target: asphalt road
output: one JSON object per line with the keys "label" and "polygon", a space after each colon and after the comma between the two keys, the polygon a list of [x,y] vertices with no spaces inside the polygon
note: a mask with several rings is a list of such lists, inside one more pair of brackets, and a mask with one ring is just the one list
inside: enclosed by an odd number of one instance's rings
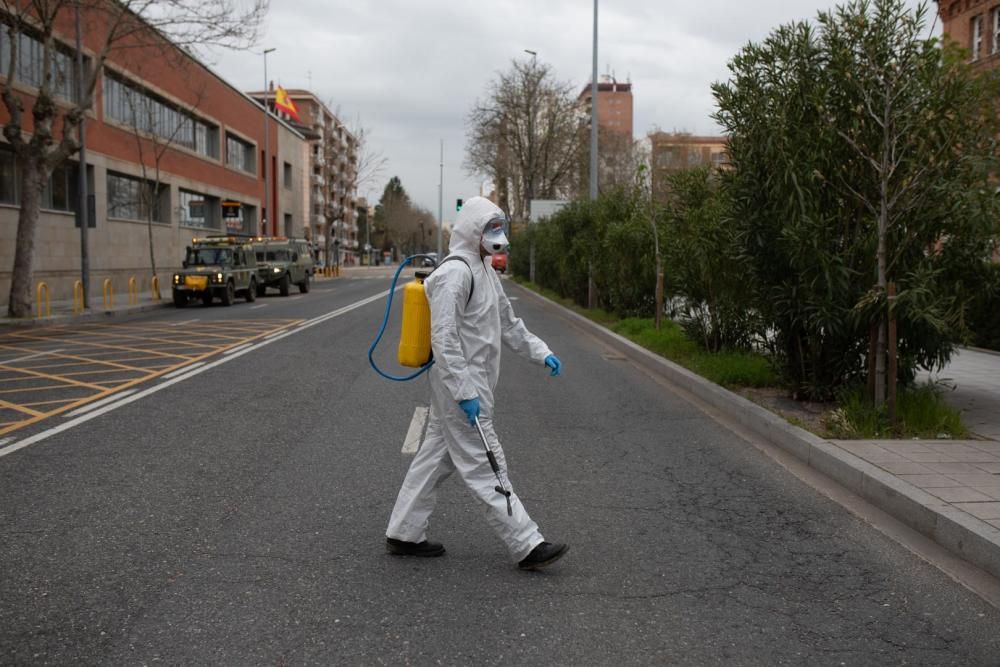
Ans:
{"label": "asphalt road", "polygon": [[[565,362],[559,379],[507,352],[497,395],[497,423],[516,490],[548,539],[571,543],[571,553],[545,573],[517,571],[457,478],[445,483],[431,535],[447,545],[446,557],[421,561],[385,555],[384,528],[409,458],[400,452],[415,407],[428,404],[426,380],[393,384],[373,374],[365,353],[382,315],[383,300],[340,311],[387,288],[384,278],[331,280],[296,300],[270,296],[257,304],[158,312],[143,319],[286,318],[305,322],[259,346],[242,349],[185,375],[153,381],[131,401],[84,420],[55,417],[13,434],[28,445],[0,458],[0,663],[29,664],[535,664],[558,665],[649,664],[997,664],[1000,612],[797,479],[740,438],[509,282],[516,309]],[[389,332],[381,359],[390,367],[394,335]]]}

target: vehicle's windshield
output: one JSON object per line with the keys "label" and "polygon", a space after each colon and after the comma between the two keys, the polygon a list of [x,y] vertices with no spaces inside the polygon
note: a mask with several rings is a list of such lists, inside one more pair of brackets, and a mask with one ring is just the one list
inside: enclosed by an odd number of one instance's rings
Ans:
{"label": "vehicle's windshield", "polygon": [[289,252],[286,250],[276,250],[272,251],[267,251],[266,256],[267,261],[290,261]]}
{"label": "vehicle's windshield", "polygon": [[222,265],[229,263],[231,256],[231,250],[227,248],[218,248],[202,247],[200,248],[189,248],[187,255],[187,265],[194,266]]}

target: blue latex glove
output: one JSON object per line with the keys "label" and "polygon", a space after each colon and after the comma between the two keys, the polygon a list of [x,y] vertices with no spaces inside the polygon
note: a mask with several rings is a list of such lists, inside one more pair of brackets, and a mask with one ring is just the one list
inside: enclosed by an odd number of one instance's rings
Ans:
{"label": "blue latex glove", "polygon": [[480,402],[478,397],[459,401],[459,406],[465,413],[471,426],[474,426],[476,418],[480,413]]}
{"label": "blue latex glove", "polygon": [[545,358],[544,363],[546,366],[552,369],[550,375],[554,377],[559,375],[561,371],[561,361],[553,354],[551,354]]}

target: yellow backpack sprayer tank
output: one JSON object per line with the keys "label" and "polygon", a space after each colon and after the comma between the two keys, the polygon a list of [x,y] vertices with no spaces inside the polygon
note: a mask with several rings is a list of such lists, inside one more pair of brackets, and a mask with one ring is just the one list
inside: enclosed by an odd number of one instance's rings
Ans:
{"label": "yellow backpack sprayer tank", "polygon": [[[403,381],[415,378],[431,367],[433,363],[431,344],[431,313],[423,281],[431,274],[423,272],[416,272],[414,280],[404,286],[401,331],[397,357],[399,363],[404,366],[419,369],[412,374],[405,376],[393,376],[382,371],[374,362],[373,354],[385,331],[390,315],[393,296],[400,273],[405,266],[418,257],[429,257],[425,255],[416,255],[405,258],[394,275],[388,295],[385,313],[379,332],[368,350],[369,363],[378,374],[390,380]],[[445,258],[441,263],[454,260],[463,262],[472,271],[471,265],[463,257],[453,255]],[[475,287],[474,276],[466,304],[470,303]]]}
{"label": "yellow backpack sprayer tank", "polygon": [[403,366],[419,368],[428,363],[431,357],[430,322],[430,309],[425,290],[424,281],[428,274],[421,272],[416,272],[414,280],[404,286],[403,293],[402,319],[400,340],[398,348],[398,362]]}

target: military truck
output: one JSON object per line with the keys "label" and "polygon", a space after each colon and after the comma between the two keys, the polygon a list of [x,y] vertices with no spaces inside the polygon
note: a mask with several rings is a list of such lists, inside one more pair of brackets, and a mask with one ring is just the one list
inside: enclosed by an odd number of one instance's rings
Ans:
{"label": "military truck", "polygon": [[173,274],[172,289],[174,305],[179,308],[185,307],[190,300],[201,300],[204,305],[210,305],[217,296],[226,307],[232,304],[237,296],[242,296],[248,302],[254,301],[257,293],[257,272],[256,257],[248,237],[219,235],[193,239],[191,245],[187,247],[182,270]]}
{"label": "military truck", "polygon": [[277,237],[254,237],[253,244],[257,266],[257,283],[256,290],[257,296],[264,296],[268,287],[277,288],[282,296],[288,296],[292,284],[297,285],[301,294],[309,291],[314,269],[313,259],[309,242],[304,239]]}

